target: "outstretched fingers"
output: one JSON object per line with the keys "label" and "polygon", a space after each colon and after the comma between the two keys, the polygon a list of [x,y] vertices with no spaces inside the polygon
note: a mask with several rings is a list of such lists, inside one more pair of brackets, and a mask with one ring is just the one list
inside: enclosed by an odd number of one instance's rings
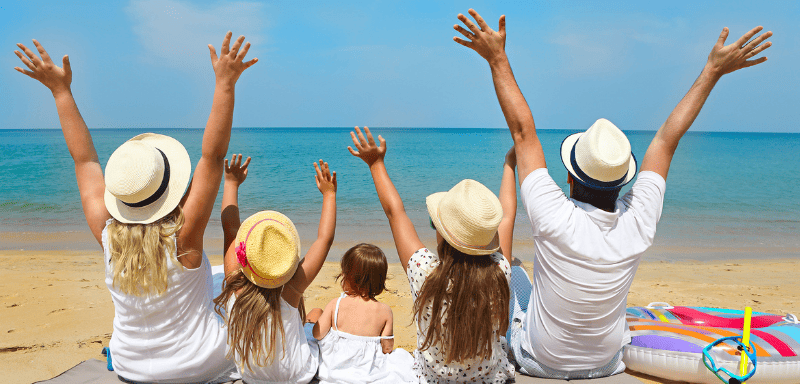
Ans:
{"label": "outstretched fingers", "polygon": [[33,72],[26,70],[21,69],[23,68],[18,67],[14,67],[15,70],[28,76],[35,79],[34,74]]}
{"label": "outstretched fingers", "polygon": [[471,16],[475,19],[478,25],[481,29],[482,31],[486,32],[491,30],[490,28],[483,18],[473,9],[469,9],[468,11]]}
{"label": "outstretched fingers", "polygon": [[748,67],[756,65],[764,62],[767,61],[767,57],[761,57],[761,58],[754,60],[750,60],[746,61],[743,67]]}
{"label": "outstretched fingers", "polygon": [[739,47],[744,47],[749,40],[759,32],[763,30],[763,26],[759,26],[754,28],[738,39],[736,43]]}
{"label": "outstretched fingers", "polygon": [[23,63],[25,65],[32,71],[35,70],[35,67],[31,61],[20,52],[16,50],[14,52],[19,58]]}
{"label": "outstretched fingers", "polygon": [[[772,36],[772,33],[773,32],[769,31],[755,38],[742,48],[743,49],[751,51],[760,47],[759,45],[767,39]],[[769,41],[766,45],[768,46],[770,44]]]}
{"label": "outstretched fingers", "polygon": [[359,127],[355,127],[359,141],[362,147],[367,147],[368,145],[368,143]]}
{"label": "outstretched fingers", "polygon": [[474,43],[470,41],[464,40],[458,37],[453,37],[453,40],[458,43],[466,47],[470,48],[474,48]]}
{"label": "outstretched fingers", "polygon": [[210,56],[213,64],[214,63],[218,60],[218,57],[215,49],[212,44],[208,44],[209,52],[210,50]]}
{"label": "outstretched fingers", "polygon": [[71,74],[71,66],[70,61],[68,55],[65,55],[62,59],[62,65],[63,69],[67,74]]}
{"label": "outstretched fingers", "polygon": [[729,29],[726,27],[724,27],[718,39],[717,45],[721,47],[724,46],[725,42],[726,41],[729,34]]}
{"label": "outstretched fingers", "polygon": [[454,24],[454,29],[459,32],[465,37],[471,40],[475,40],[475,35],[465,29],[461,26],[457,24],[455,26]]}
{"label": "outstretched fingers", "polygon": [[363,149],[363,148],[360,142],[356,136],[354,132],[351,131],[350,134],[352,140],[354,144],[354,145],[358,151],[362,151]]}
{"label": "outstretched fingers", "polygon": [[464,23],[473,33],[477,34],[480,30],[475,24],[464,15],[462,14],[458,14],[458,19]]}
{"label": "outstretched fingers", "polygon": [[234,43],[229,53],[230,56],[236,58],[239,50],[245,39],[244,35],[240,35]]}
{"label": "outstretched fingers", "polygon": [[500,34],[505,35],[506,31],[506,22],[505,15],[501,15],[500,19],[499,20],[499,28],[498,30]]}
{"label": "outstretched fingers", "polygon": [[[245,161],[241,166],[243,169],[246,169],[248,167],[251,160],[251,157],[248,156],[248,157]],[[247,171],[245,170],[245,174]]]}
{"label": "outstretched fingers", "polygon": [[228,31],[223,41],[221,48],[221,54],[226,56],[229,52],[230,46],[230,41],[232,36],[232,32]]}
{"label": "outstretched fingers", "polygon": [[16,44],[28,57],[33,64],[33,65],[37,67],[41,65],[42,63],[39,57],[35,54],[28,48],[24,45],[20,43]]}
{"label": "outstretched fingers", "polygon": [[365,132],[368,142],[368,144],[372,146],[376,146],[376,144],[372,135],[368,127],[365,126],[364,128]]}
{"label": "outstretched fingers", "polygon": [[40,43],[35,39],[32,40],[38,51],[44,63],[52,63],[52,61],[49,55]]}
{"label": "outstretched fingers", "polygon": [[237,55],[236,57],[236,61],[243,61],[251,45],[250,42],[247,42],[242,49]]}

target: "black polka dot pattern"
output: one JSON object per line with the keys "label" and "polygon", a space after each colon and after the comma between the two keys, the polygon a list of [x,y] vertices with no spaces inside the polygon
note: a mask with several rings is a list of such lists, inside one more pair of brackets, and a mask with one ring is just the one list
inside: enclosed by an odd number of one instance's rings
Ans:
{"label": "black polka dot pattern", "polygon": [[[447,364],[444,363],[444,356],[438,345],[431,346],[428,350],[422,352],[418,349],[414,351],[414,370],[421,383],[504,383],[508,380],[514,378],[514,367],[509,363],[499,335],[495,330],[496,340],[493,346],[492,356],[487,359],[475,359]],[[413,298],[415,301],[426,277],[439,265],[439,258],[426,248],[422,248],[413,254],[408,263],[407,273]],[[422,346],[431,313],[431,305],[426,305],[423,309],[422,324],[417,324],[417,347]],[[499,253],[495,253],[490,256],[504,272],[506,277],[510,281],[511,268],[506,259]],[[448,303],[442,303],[445,308]]]}

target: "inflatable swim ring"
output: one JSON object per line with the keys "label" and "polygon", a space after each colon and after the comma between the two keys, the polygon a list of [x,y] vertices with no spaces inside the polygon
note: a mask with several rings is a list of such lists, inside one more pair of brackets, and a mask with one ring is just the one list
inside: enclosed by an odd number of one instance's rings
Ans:
{"label": "inflatable swim ring", "polygon": [[[671,306],[665,303],[652,303],[646,307],[632,307],[627,309],[627,324],[631,332],[632,342],[624,348],[623,360],[629,369],[664,379],[713,384],[720,383],[719,379],[707,369],[703,362],[702,349],[720,338],[742,335],[744,311],[712,308]],[[800,383],[800,321],[793,315],[783,316],[753,311],[750,339],[756,348],[757,368],[753,377],[747,380],[747,384],[795,384]],[[718,366],[723,366],[732,371],[737,370],[740,358],[736,343],[724,342],[710,350]]]}

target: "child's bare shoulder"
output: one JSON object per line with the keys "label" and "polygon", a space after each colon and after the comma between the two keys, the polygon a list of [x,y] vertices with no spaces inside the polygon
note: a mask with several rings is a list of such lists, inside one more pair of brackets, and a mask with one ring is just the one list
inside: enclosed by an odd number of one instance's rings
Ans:
{"label": "child's bare shoulder", "polygon": [[379,301],[375,301],[377,302],[377,306],[380,313],[385,316],[391,317],[393,316],[393,312],[390,306],[389,305]]}

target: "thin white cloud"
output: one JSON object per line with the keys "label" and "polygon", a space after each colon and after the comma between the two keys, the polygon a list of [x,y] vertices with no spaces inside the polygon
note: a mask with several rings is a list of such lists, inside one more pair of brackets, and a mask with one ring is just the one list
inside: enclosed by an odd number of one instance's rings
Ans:
{"label": "thin white cloud", "polygon": [[662,20],[641,15],[624,15],[607,18],[601,21],[596,20],[568,21],[561,23],[549,41],[557,47],[557,53],[564,64],[560,70],[571,75],[588,76],[619,74],[627,70],[637,56],[634,51],[644,46],[657,47],[659,51],[665,53],[676,48],[675,32],[685,30],[685,24],[680,20]]}
{"label": "thin white cloud", "polygon": [[183,69],[193,72],[202,69],[206,69],[209,64],[208,44],[212,44],[219,52],[224,34],[229,30],[233,32],[234,38],[243,34],[253,47],[248,54],[248,58],[254,57],[255,50],[265,39],[262,33],[266,22],[264,15],[263,4],[243,1],[218,3],[211,6],[201,6],[184,1],[172,0],[132,0],[126,10],[134,22],[133,31],[149,54],[147,61],[153,64]]}

